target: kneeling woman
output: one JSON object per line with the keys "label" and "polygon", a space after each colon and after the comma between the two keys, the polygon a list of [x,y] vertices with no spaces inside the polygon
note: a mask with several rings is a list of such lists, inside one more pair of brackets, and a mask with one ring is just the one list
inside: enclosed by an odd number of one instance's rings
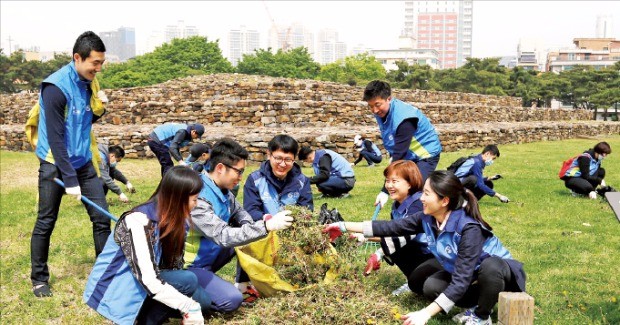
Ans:
{"label": "kneeling woman", "polygon": [[182,270],[183,264],[184,243],[190,212],[196,206],[198,194],[202,187],[202,182],[197,172],[182,166],[172,168],[166,173],[153,196],[145,203],[123,214],[116,225],[113,235],[109,237],[103,252],[99,255],[88,280],[83,298],[90,307],[115,323],[122,324],[159,324],[176,315],[182,316],[185,324],[204,324],[203,312],[207,311],[211,303],[210,298],[199,284],[196,276],[190,271]]}
{"label": "kneeling woman", "polygon": [[424,309],[404,315],[405,324],[424,324],[433,316],[441,311],[448,313],[454,305],[468,308],[475,307],[455,316],[454,320],[460,323],[483,324],[491,324],[490,315],[501,291],[525,291],[525,274],[521,263],[512,259],[510,254],[493,234],[489,225],[482,218],[474,195],[463,187],[456,176],[448,171],[436,171],[431,173],[424,186],[422,198],[423,212],[406,218],[390,221],[380,221],[357,223],[344,222],[328,225],[324,231],[329,233],[332,239],[336,238],[346,231],[363,232],[365,236],[397,236],[425,232],[429,250],[436,258],[427,260],[416,268],[409,277],[408,282],[412,291],[422,294],[434,302]]}

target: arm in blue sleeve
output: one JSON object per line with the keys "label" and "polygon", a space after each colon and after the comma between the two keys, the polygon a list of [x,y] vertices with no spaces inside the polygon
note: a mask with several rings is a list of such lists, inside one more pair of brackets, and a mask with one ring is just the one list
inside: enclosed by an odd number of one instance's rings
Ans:
{"label": "arm in blue sleeve", "polygon": [[397,236],[414,235],[418,233],[424,232],[422,225],[422,220],[423,212],[418,212],[405,218],[393,220],[389,220],[372,221],[372,228],[373,236],[383,237],[388,236]]}
{"label": "arm in blue sleeve", "polygon": [[180,146],[183,141],[185,141],[186,135],[187,135],[187,131],[183,129],[176,131],[174,138],[171,141],[169,149],[169,151],[171,155],[175,160],[180,161],[183,159],[181,154],[179,150],[181,148]]}
{"label": "arm in blue sleeve", "polygon": [[313,199],[312,194],[310,182],[311,181],[307,180],[304,185],[300,192],[300,196],[297,202],[297,205],[305,207],[307,207],[309,210],[314,211]]}
{"label": "arm in blue sleeve", "polygon": [[480,189],[486,194],[492,197],[494,197],[496,193],[495,191],[487,186],[484,181],[485,179],[483,175],[483,169],[478,160],[475,160],[471,170],[472,174],[477,177],[477,182],[476,186]]}
{"label": "arm in blue sleeve", "polygon": [[261,220],[265,213],[263,210],[263,204],[258,191],[253,181],[251,175],[246,181],[244,185],[243,192],[244,195],[243,204],[244,209],[249,213],[253,220]]}
{"label": "arm in blue sleeve", "polygon": [[74,187],[79,185],[76,172],[70,162],[67,149],[65,143],[65,110],[67,102],[65,95],[59,88],[52,84],[44,84],[41,95],[44,106],[44,111],[46,122],[46,128],[48,141],[56,166],[59,170],[63,181],[66,187]]}
{"label": "arm in blue sleeve", "polygon": [[329,178],[331,169],[332,161],[331,157],[327,153],[320,158],[319,163],[319,174],[311,178],[310,179],[310,183],[313,184],[318,184],[327,181]]}
{"label": "arm in blue sleeve", "polygon": [[410,118],[405,120],[398,126],[394,136],[394,143],[392,157],[392,161],[403,160],[406,156],[411,144],[413,136],[417,129],[417,118]]}

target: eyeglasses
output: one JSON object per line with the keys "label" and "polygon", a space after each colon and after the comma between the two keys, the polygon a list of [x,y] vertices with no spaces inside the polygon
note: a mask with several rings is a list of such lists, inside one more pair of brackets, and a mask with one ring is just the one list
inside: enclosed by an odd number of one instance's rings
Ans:
{"label": "eyeglasses", "polygon": [[238,176],[242,176],[245,170],[243,169],[239,169],[234,167],[227,164],[222,163],[224,164],[223,165],[229,168],[234,170],[237,174]]}
{"label": "eyeglasses", "polygon": [[276,164],[279,164],[283,162],[288,165],[292,164],[294,161],[294,159],[290,158],[285,158],[277,156],[271,155],[271,156]]}

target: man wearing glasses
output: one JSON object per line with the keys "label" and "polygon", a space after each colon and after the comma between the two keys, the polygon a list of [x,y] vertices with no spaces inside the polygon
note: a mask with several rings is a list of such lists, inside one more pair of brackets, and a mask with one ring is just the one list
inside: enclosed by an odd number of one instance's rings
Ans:
{"label": "man wearing glasses", "polygon": [[[301,167],[294,162],[299,146],[296,140],[290,136],[282,134],[274,137],[268,144],[268,159],[262,163],[258,170],[250,174],[244,185],[244,207],[254,220],[261,220],[265,214],[275,215],[286,205],[298,205],[313,210],[313,199],[309,180],[301,171]],[[236,280],[238,289],[243,293],[245,302],[250,303],[256,299],[256,291],[249,283],[247,274],[239,266]]]}
{"label": "man wearing glasses", "polygon": [[271,215],[261,215],[260,219],[255,221],[234,197],[231,191],[241,181],[248,156],[248,152],[236,142],[230,139],[224,139],[215,144],[211,152],[209,170],[205,170],[200,174],[203,182],[203,187],[198,196],[197,206],[190,212],[192,220],[192,227],[187,235],[184,258],[185,262],[185,267],[196,275],[199,283],[204,289],[212,300],[212,309],[219,312],[231,312],[239,308],[243,301],[243,296],[233,284],[214,274],[230,261],[235,254],[233,247],[247,244],[263,238],[267,235],[268,231],[287,229],[293,220],[289,211],[279,211]]}

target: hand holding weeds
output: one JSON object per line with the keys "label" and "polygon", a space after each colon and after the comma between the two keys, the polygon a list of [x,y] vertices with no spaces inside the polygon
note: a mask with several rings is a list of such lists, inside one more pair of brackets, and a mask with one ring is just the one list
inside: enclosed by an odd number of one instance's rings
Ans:
{"label": "hand holding weeds", "polygon": [[265,217],[265,228],[269,231],[281,230],[289,228],[294,220],[293,216],[290,216],[291,212],[290,210],[283,210],[272,216],[268,214]]}
{"label": "hand holding weeds", "polygon": [[380,263],[382,259],[383,255],[382,249],[378,249],[375,253],[371,254],[367,262],[366,268],[365,268],[364,272],[364,276],[367,276],[373,271],[380,269]]}
{"label": "hand holding weeds", "polygon": [[405,321],[404,322],[403,325],[425,325],[431,317],[431,315],[424,309],[414,312],[401,316],[401,320]]}
{"label": "hand holding weeds", "polygon": [[343,234],[343,232],[346,232],[346,229],[344,225],[344,222],[336,222],[338,223],[334,223],[326,225],[324,229],[322,231],[323,233],[327,233],[329,234],[330,242],[333,242]]}

